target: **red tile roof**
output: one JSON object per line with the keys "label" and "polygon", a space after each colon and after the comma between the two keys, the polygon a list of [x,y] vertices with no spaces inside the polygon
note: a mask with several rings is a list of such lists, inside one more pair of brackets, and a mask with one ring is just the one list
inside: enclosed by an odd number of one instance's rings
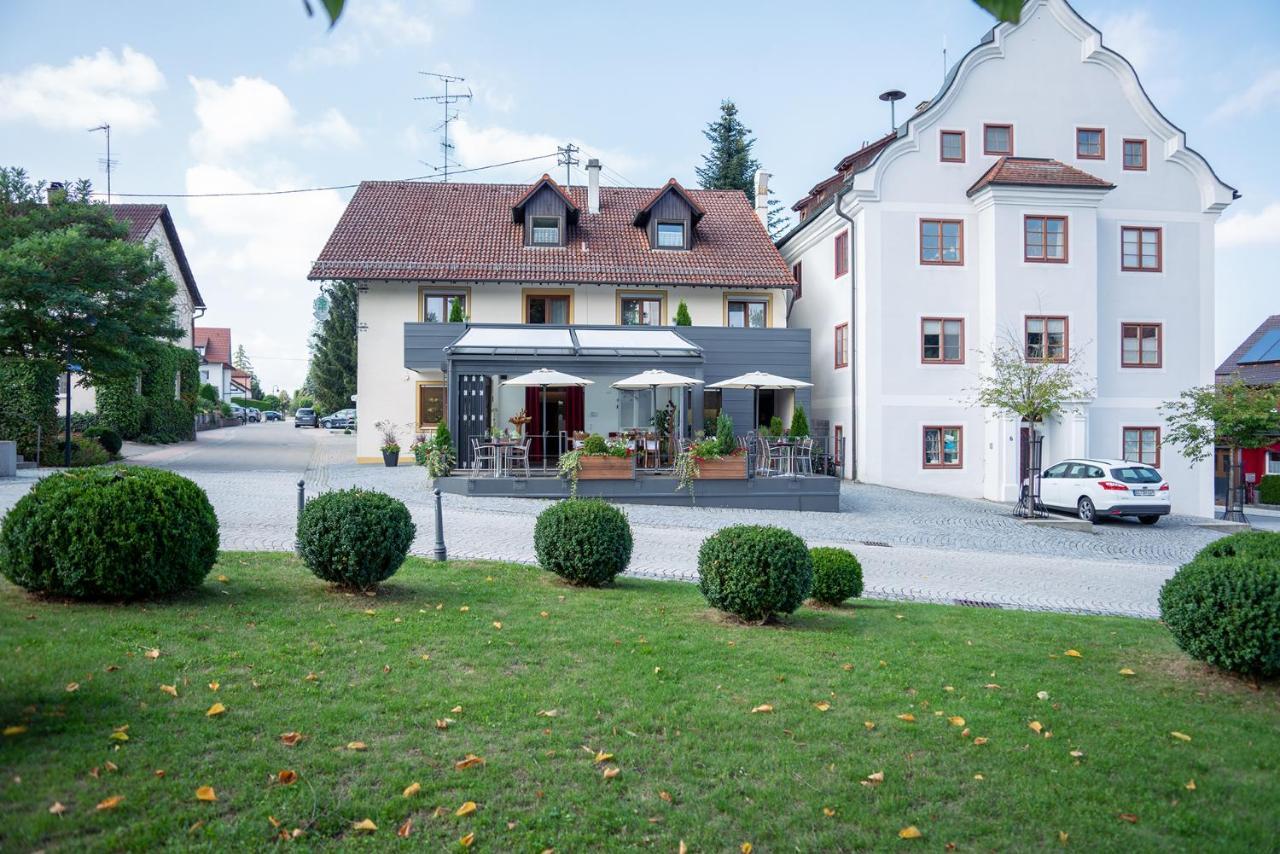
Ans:
{"label": "red tile roof", "polygon": [[171,215],[166,204],[111,204],[114,217],[128,226],[127,241],[140,242],[148,236],[158,219],[162,223],[178,264],[183,280],[195,307],[204,309],[205,305],[199,292]]}
{"label": "red tile roof", "polygon": [[1002,156],[968,189],[967,195],[972,196],[987,186],[1028,186],[1103,189],[1113,189],[1115,185],[1082,170],[1053,159]]}
{"label": "red tile roof", "polygon": [[[529,185],[401,182],[362,182],[309,274],[310,279],[374,279],[673,285],[790,288],[795,282],[745,195],[741,191],[684,190],[705,215],[697,225],[692,251],[652,250],[645,230],[632,224],[635,216],[661,188],[600,187],[600,214],[581,213],[564,247],[525,247],[520,224],[512,222],[511,209],[527,192]],[[578,209],[586,211],[586,187],[561,188]]]}
{"label": "red tile roof", "polygon": [[574,200],[568,196],[563,188],[545,172],[539,180],[529,187],[527,191],[512,205],[512,211],[515,218],[513,221],[519,221],[524,206],[543,186],[550,187],[552,191],[562,199],[569,209],[570,214],[575,215],[579,212]]}
{"label": "red tile roof", "polygon": [[205,347],[204,357],[205,363],[222,363],[231,367],[231,329],[221,327],[198,327],[194,327],[193,343],[195,347]]}
{"label": "red tile roof", "polygon": [[866,168],[884,147],[897,138],[897,132],[890,132],[883,137],[866,144],[840,160],[835,167],[835,173],[814,186],[807,195],[794,204],[792,209],[803,214],[809,209],[817,206],[831,196],[839,182]]}
{"label": "red tile roof", "polygon": [[646,224],[652,209],[663,197],[669,190],[679,195],[692,211],[692,219],[696,223],[707,213],[680,183],[673,176],[664,186],[655,190],[649,198],[636,213],[633,219],[633,225],[642,226]]}
{"label": "red tile roof", "polygon": [[1259,325],[1257,329],[1243,340],[1239,346],[1219,365],[1215,372],[1217,383],[1229,382],[1238,377],[1248,384],[1257,385],[1280,383],[1280,361],[1239,363],[1241,359],[1269,332],[1280,331],[1280,315],[1271,315]]}

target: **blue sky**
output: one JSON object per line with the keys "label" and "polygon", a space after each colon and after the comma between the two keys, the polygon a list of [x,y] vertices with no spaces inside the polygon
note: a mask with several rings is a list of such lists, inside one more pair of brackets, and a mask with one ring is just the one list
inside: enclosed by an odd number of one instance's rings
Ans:
{"label": "blue sky", "polygon": [[[544,154],[569,140],[603,161],[617,181],[653,186],[672,176],[691,185],[705,144],[700,131],[725,96],[733,98],[758,138],[757,153],[788,205],[826,174],[841,156],[889,128],[879,91],[901,87],[910,105],[933,95],[941,82],[944,37],[953,63],[989,29],[993,20],[967,0],[906,2],[698,3],[650,5],[566,2],[539,4],[474,0],[348,0],[349,12],[331,33],[321,18],[307,19],[298,0],[193,3],[8,0],[0,8],[0,162],[25,167],[36,179],[91,177],[102,190],[102,136],[84,130],[105,120],[113,123],[114,192],[183,193],[323,186],[430,174],[421,161],[438,163],[439,108],[413,99],[440,92],[419,70],[464,75],[475,96],[455,124],[458,160],[470,167]],[[1270,2],[1077,1],[1076,6],[1134,64],[1154,102],[1242,195],[1219,224],[1217,355],[1223,356],[1266,315],[1280,312],[1274,256],[1280,248],[1280,170],[1275,159],[1280,120],[1280,5]],[[168,199],[209,309],[204,324],[232,326],[235,343],[245,344],[265,387],[295,388],[304,377],[313,286],[304,276],[350,194],[349,190],[259,199]],[[528,181],[555,166],[551,159],[474,174],[473,180]]]}

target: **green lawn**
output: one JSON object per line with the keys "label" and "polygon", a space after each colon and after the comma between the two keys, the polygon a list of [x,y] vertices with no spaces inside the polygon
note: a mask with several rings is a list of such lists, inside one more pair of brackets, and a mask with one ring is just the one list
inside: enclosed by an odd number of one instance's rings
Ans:
{"label": "green lawn", "polygon": [[[745,627],[715,616],[692,585],[628,580],[606,590],[574,589],[528,566],[410,561],[376,598],[334,593],[287,555],[227,553],[199,593],[173,602],[123,607],[41,602],[0,581],[0,727],[27,727],[0,737],[0,849],[228,849],[267,845],[280,830],[303,830],[295,843],[315,847],[416,845],[452,849],[474,832],[473,850],[566,851],[636,848],[736,851],[749,840],[756,851],[927,848],[1002,850],[1061,846],[1060,833],[1081,850],[1265,850],[1280,833],[1280,687],[1254,688],[1187,661],[1156,622],[870,602],[838,610],[803,609],[783,627]],[[412,836],[397,840],[397,826],[412,818]],[[899,840],[906,826],[918,827],[922,840]],[[213,787],[217,801],[197,801],[201,786]],[[282,769],[297,773],[291,786],[274,781]],[[295,747],[280,742],[285,732],[303,733]],[[113,795],[124,798],[111,810],[94,807]],[[378,827],[371,833],[352,828],[367,817]],[[471,815],[454,815],[467,800],[478,806]],[[458,770],[469,753],[485,762]]]}

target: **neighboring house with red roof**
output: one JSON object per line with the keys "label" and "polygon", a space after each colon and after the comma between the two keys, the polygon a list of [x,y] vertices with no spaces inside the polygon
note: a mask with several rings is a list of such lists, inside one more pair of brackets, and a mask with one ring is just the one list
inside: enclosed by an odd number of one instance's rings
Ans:
{"label": "neighboring house with red roof", "polygon": [[223,327],[194,327],[193,334],[194,347],[201,360],[200,374],[202,383],[213,385],[218,392],[219,400],[227,400],[231,397],[244,395],[248,388],[248,380],[237,381],[237,374],[242,374],[233,366],[232,357],[231,329]]}
{"label": "neighboring house with red roof", "polygon": [[[1270,315],[1217,367],[1215,378],[1218,383],[1231,382],[1238,379],[1252,386],[1280,386],[1280,315]],[[1276,443],[1261,449],[1241,449],[1240,456],[1241,481],[1245,484],[1247,492],[1251,492],[1262,477],[1269,475],[1280,476],[1280,436]],[[1221,488],[1225,490],[1227,448],[1218,448],[1215,460],[1215,474]]]}
{"label": "neighboring house with red roof", "polygon": [[1069,363],[1080,369],[1089,394],[1069,414],[1043,426],[1045,465],[1074,455],[1133,459],[1158,465],[1170,483],[1174,512],[1212,515],[1212,465],[1192,463],[1160,442],[1166,426],[1157,408],[1187,388],[1208,384],[1213,376],[1214,228],[1219,215],[1237,196],[1148,97],[1133,69],[1066,0],[1026,0],[1018,24],[1000,23],[950,69],[940,90],[890,133],[856,149],[794,206],[801,219],[777,244],[799,280],[788,323],[813,330],[814,419],[828,421],[844,440],[844,474],[870,483],[1012,502],[1020,491],[1028,430],[1013,419],[969,404],[991,348],[1010,343],[1030,358]]}
{"label": "neighboring house with red roof", "polygon": [[[787,329],[787,308],[794,279],[743,192],[684,188],[675,178],[656,188],[600,186],[600,163],[590,161],[587,186],[563,186],[546,174],[530,184],[363,182],[357,190],[309,274],[312,280],[355,280],[359,295],[358,416],[363,427],[386,419],[400,427],[402,454],[409,455],[409,433],[430,431],[443,421],[454,432],[464,464],[471,458],[470,438],[490,429],[503,430],[521,409],[532,418],[530,433],[616,432],[621,428],[646,426],[652,414],[651,394],[615,391],[609,383],[648,368],[664,368],[711,383],[756,368],[806,379],[809,370],[808,331]],[[660,392],[660,408],[670,396],[685,411],[689,434],[727,410],[742,433],[751,428],[752,393],[705,391],[699,386],[687,394]],[[502,380],[544,366],[595,379],[586,389],[504,388]],[[790,417],[794,402],[808,403],[806,391],[763,394],[760,417]],[[380,460],[377,431],[362,428],[357,437],[358,460]],[[694,326],[673,326],[680,302],[686,303]],[[466,323],[449,323],[457,307]]]}

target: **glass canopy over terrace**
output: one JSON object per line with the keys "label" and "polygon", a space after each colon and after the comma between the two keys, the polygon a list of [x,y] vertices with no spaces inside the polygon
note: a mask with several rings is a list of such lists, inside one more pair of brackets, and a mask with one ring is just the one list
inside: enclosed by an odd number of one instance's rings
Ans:
{"label": "glass canopy over terrace", "polygon": [[570,356],[602,358],[621,357],[698,357],[702,350],[672,330],[664,329],[631,329],[523,326],[513,328],[471,327],[454,342],[442,349],[450,356]]}

